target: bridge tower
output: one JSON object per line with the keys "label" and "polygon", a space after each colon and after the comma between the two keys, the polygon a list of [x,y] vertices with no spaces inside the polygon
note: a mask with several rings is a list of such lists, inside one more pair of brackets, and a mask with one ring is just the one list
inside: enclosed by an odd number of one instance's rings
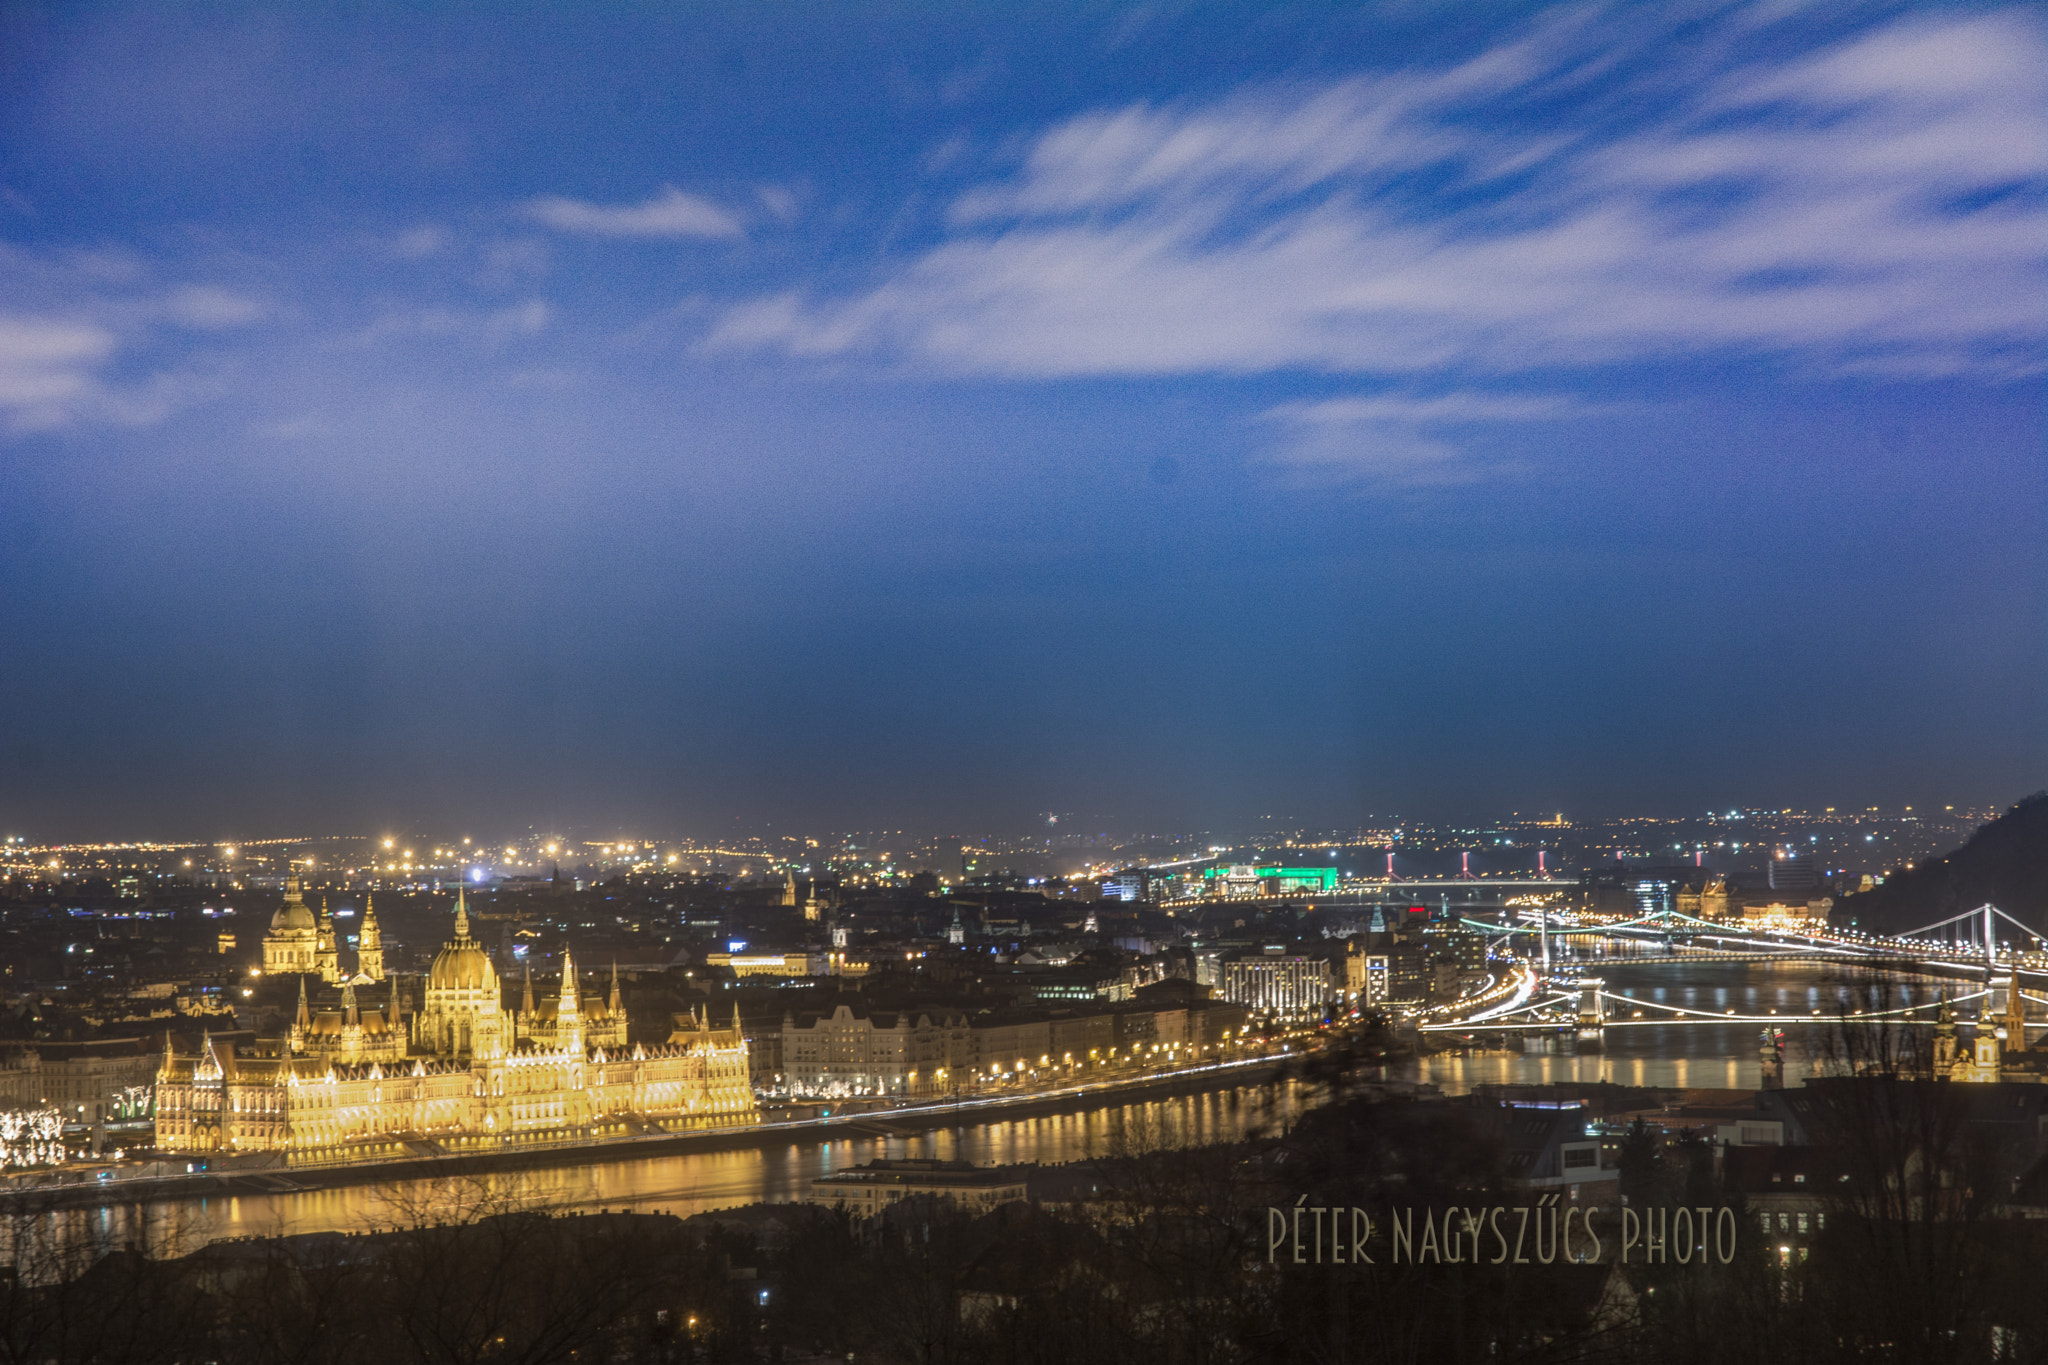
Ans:
{"label": "bridge tower", "polygon": [[1601,1028],[1604,1024],[1604,1002],[1602,998],[1603,978],[1589,977],[1580,980],[1581,994],[1578,1009],[1578,1020],[1580,1028]]}

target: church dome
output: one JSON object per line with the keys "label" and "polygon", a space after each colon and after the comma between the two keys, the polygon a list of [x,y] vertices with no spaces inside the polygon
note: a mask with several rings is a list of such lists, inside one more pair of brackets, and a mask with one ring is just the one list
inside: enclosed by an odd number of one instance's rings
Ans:
{"label": "church dome", "polygon": [[313,913],[303,902],[298,879],[294,877],[288,880],[283,903],[273,915],[271,922],[272,932],[315,931],[317,927]]}

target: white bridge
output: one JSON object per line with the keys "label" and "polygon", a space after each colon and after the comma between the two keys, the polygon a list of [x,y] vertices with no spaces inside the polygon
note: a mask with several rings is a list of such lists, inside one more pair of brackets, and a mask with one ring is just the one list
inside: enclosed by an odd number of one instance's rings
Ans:
{"label": "white bridge", "polygon": [[[1607,991],[1601,978],[1554,971],[1552,940],[1571,945],[1573,959],[1584,961],[1576,950],[1583,941],[1619,942],[1636,951],[1607,955],[1610,961],[1639,965],[1712,961],[1825,961],[1886,966],[1941,967],[1984,972],[1985,987],[1945,1000],[1949,1006],[1990,999],[1990,979],[1999,972],[2048,978],[2048,952],[2039,933],[1990,904],[1904,934],[1883,936],[1833,930],[1750,929],[1662,910],[1618,922],[1596,923],[1575,915],[1540,910],[1534,923],[1495,924],[1467,917],[1462,923],[1499,937],[1494,946],[1511,948],[1517,935],[1535,952],[1522,961],[1527,975],[1518,990],[1490,992],[1507,998],[1464,1011],[1462,1017],[1433,1019],[1419,1026],[1426,1032],[1526,1031],[1687,1024],[1831,1024],[1846,1020],[1886,1020],[1903,1025],[1933,1023],[1943,1001],[1881,1009],[1829,1013],[1748,1015],[1668,1005]],[[2048,998],[2020,992],[2023,1000],[2048,1007]],[[2018,932],[1999,939],[2001,925]]]}

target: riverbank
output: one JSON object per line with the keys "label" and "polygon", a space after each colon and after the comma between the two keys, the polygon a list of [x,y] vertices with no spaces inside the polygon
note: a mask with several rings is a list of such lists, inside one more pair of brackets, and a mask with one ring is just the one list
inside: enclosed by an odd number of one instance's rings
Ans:
{"label": "riverbank", "polygon": [[451,1179],[854,1138],[905,1136],[994,1121],[1030,1118],[1114,1107],[1148,1099],[1234,1088],[1277,1080],[1296,1057],[1283,1055],[1055,1091],[679,1133],[648,1134],[555,1146],[505,1149],[304,1167],[279,1166],[76,1184],[39,1184],[0,1192],[0,1210],[13,1214],[282,1195],[357,1186]]}

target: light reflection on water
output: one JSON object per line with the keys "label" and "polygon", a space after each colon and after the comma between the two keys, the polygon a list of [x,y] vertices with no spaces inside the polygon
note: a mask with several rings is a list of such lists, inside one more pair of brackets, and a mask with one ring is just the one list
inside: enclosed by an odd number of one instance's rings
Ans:
{"label": "light reflection on water", "polygon": [[1082,1112],[988,1122],[899,1136],[875,1133],[697,1154],[613,1161],[450,1182],[429,1181],[187,1201],[141,1210],[125,1206],[57,1215],[61,1236],[111,1247],[138,1240],[159,1254],[178,1254],[224,1238],[367,1231],[407,1219],[418,1201],[487,1199],[554,1209],[620,1209],[688,1215],[758,1202],[791,1202],[804,1196],[811,1179],[881,1158],[926,1157],[982,1164],[1065,1163],[1107,1155],[1119,1145],[1142,1149],[1224,1142],[1280,1127],[1301,1110],[1299,1088],[1288,1084],[1170,1097]]}
{"label": "light reflection on water", "polygon": [[[1700,1023],[1609,1028],[1596,1045],[1575,1053],[1524,1053],[1516,1040],[1506,1050],[1426,1057],[1419,1063],[1418,1076],[1452,1094],[1468,1093],[1479,1084],[1605,1083],[1677,1089],[1758,1089],[1763,1081],[1758,1039],[1763,1025]],[[1706,1012],[1764,1016],[1774,1011],[1787,1022],[1785,1084],[1796,1087],[1812,1070],[1812,1047],[1826,1027],[1794,1021],[1833,1017],[1846,1003],[1855,1008],[1872,984],[1868,974],[1811,963],[1704,963],[1631,966],[1609,961],[1591,969],[1604,977],[1609,992]],[[1952,995],[1979,989],[1982,983],[1927,978],[1887,982],[1887,1005],[1894,1007],[1926,1002],[1942,992]]]}
{"label": "light reflection on water", "polygon": [[[1257,1086],[1058,1115],[995,1121],[902,1136],[864,1134],[710,1153],[628,1160],[478,1178],[487,1196],[534,1207],[635,1209],[687,1215],[752,1203],[796,1201],[813,1178],[883,1157],[929,1157],[985,1164],[1064,1163],[1105,1155],[1120,1135],[1138,1147],[1198,1144],[1233,1140],[1290,1121],[1302,1100],[1291,1085],[1273,1094]],[[1575,1054],[1507,1052],[1423,1058],[1418,1077],[1457,1095],[1483,1083],[1605,1082],[1672,1088],[1756,1088],[1762,1082],[1755,1024],[1703,1024],[1611,1029],[1600,1047]],[[446,1182],[412,1182],[394,1187],[360,1186],[159,1204],[145,1213],[121,1206],[58,1215],[58,1237],[112,1247],[131,1242],[171,1255],[223,1238],[369,1230],[402,1217],[407,1203],[449,1195]],[[1609,990],[1690,1008],[1795,1017],[1832,1013],[1864,980],[1813,964],[1603,965]],[[1975,986],[1926,980],[1893,986],[1892,1005],[1914,1003]],[[1806,1044],[1820,1029],[1788,1029],[1786,1082],[1796,1086],[1808,1070]]]}

